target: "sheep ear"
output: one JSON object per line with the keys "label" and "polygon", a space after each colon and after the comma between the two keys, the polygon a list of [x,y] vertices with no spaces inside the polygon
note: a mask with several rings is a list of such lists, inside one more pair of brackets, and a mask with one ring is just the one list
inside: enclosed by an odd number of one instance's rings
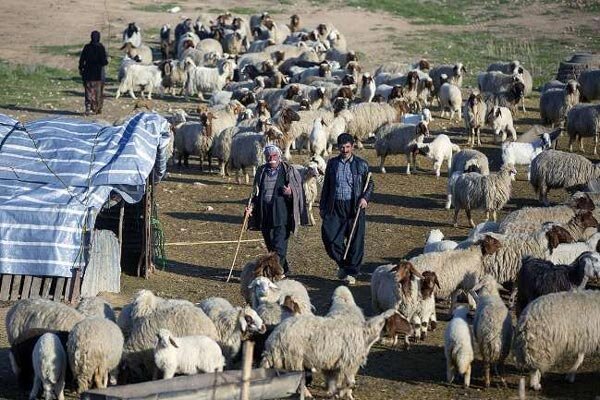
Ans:
{"label": "sheep ear", "polygon": [[169,342],[176,348],[180,348],[179,347],[173,338],[173,337],[170,336],[169,338]]}
{"label": "sheep ear", "polygon": [[421,273],[416,269],[412,263],[408,262],[407,261],[407,266],[411,274],[419,278],[419,279],[423,279],[423,277]]}
{"label": "sheep ear", "polygon": [[239,314],[238,316],[238,320],[240,325],[241,332],[244,333],[247,331],[248,325],[247,321],[246,321],[244,309],[242,309]]}
{"label": "sheep ear", "polygon": [[495,113],[496,118],[497,117],[500,117],[501,115],[501,110],[502,109],[498,108]]}
{"label": "sheep ear", "polygon": [[286,309],[291,313],[294,315],[300,314],[301,312],[300,308],[297,302],[294,301],[291,296],[286,296],[282,305],[282,307]]}

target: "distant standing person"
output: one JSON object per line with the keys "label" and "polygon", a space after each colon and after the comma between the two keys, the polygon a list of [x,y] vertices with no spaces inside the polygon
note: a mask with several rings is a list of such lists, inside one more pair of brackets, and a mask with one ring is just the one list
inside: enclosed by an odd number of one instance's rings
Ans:
{"label": "distant standing person", "polygon": [[85,101],[85,114],[89,115],[90,113],[101,114],[103,103],[103,98],[104,78],[103,69],[108,63],[106,51],[104,47],[100,42],[100,32],[94,30],[91,34],[91,39],[90,43],[86,44],[83,49],[79,61],[79,72],[83,80]]}
{"label": "distant standing person", "polygon": [[[367,184],[366,190],[364,190],[366,180],[368,177],[369,167],[366,161],[353,154],[354,139],[350,134],[344,133],[338,136],[337,144],[340,154],[328,161],[320,202],[320,213],[322,220],[322,239],[327,253],[338,265],[338,278],[342,280],[349,285],[354,285],[359,274],[364,252],[365,218],[365,211],[372,194],[374,186],[371,178]],[[357,210],[360,214],[345,261],[344,254]]]}
{"label": "distant standing person", "polygon": [[282,159],[281,149],[274,145],[267,145],[264,150],[266,163],[258,168],[254,180],[254,187],[259,191],[253,196],[251,205],[244,211],[250,214],[249,228],[261,231],[268,250],[277,253],[285,274],[289,274],[290,268],[287,259],[287,252],[288,240],[292,232],[296,233],[300,225],[308,225],[308,217],[302,180],[298,171]]}

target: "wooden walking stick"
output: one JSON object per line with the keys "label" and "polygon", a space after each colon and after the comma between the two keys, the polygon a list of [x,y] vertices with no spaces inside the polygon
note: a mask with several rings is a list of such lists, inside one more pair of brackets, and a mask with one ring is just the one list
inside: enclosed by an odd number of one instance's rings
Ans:
{"label": "wooden walking stick", "polygon": [[[348,240],[343,258],[343,260],[345,260],[347,256],[351,243],[356,227],[357,223],[360,213],[360,207],[358,207],[356,213],[351,231]],[[372,175],[370,171],[367,175],[367,177],[362,193],[364,194],[366,191]]]}
{"label": "wooden walking stick", "polygon": [[[226,281],[228,283],[232,275],[232,272],[236,262],[240,247],[243,234],[247,228],[249,218],[249,214],[245,214],[244,219],[238,240],[236,249],[234,257],[229,273],[228,277]],[[251,205],[253,197],[258,194],[258,187],[254,186],[251,194],[248,200],[247,205],[247,209]]]}

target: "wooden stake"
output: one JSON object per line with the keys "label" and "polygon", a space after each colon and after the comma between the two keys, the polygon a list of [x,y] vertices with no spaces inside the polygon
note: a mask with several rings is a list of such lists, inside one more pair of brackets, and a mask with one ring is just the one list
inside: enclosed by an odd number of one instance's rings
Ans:
{"label": "wooden stake", "polygon": [[242,376],[242,389],[240,395],[240,400],[249,400],[250,388],[250,384],[252,369],[253,354],[254,342],[249,340],[245,340],[243,344]]}
{"label": "wooden stake", "polygon": [[[247,227],[249,216],[244,209],[244,218],[242,226],[238,240],[237,245],[232,264],[230,268],[229,274],[226,282],[229,282],[230,278],[231,278],[233,269],[238,255],[243,234]],[[258,187],[254,186],[251,194],[248,200],[246,208],[249,208],[251,205],[253,197],[258,194]]]}
{"label": "wooden stake", "polygon": [[[347,243],[343,258],[343,260],[345,260],[347,256],[351,243],[356,227],[357,223],[360,213],[360,207],[357,207],[356,213],[353,224]],[[370,171],[367,175],[367,177],[362,193],[364,194],[366,191],[372,175]]]}
{"label": "wooden stake", "polygon": [[[165,246],[191,246],[200,245],[221,244],[225,244],[238,243],[237,240],[220,240],[216,241],[210,241],[188,242],[178,242],[166,243]],[[264,239],[243,239],[245,240],[238,241],[244,243],[251,242],[260,242]]]}

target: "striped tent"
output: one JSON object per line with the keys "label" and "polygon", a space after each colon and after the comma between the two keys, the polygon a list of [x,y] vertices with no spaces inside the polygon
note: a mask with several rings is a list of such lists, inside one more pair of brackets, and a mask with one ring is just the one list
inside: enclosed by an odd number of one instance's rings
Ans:
{"label": "striped tent", "polygon": [[130,203],[139,202],[146,190],[146,179],[154,169],[157,181],[166,173],[167,149],[170,139],[168,122],[156,113],[141,113],[131,117],[123,126],[108,126],[80,120],[62,118],[46,119],[23,124],[4,115],[0,115],[0,274],[37,275],[71,277],[73,268],[83,268],[86,263],[85,244],[100,209],[114,190]]}

